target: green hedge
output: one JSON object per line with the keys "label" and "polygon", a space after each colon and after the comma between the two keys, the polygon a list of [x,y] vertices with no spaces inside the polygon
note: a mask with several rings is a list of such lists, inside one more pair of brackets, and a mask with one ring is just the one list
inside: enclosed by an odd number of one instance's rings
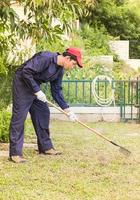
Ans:
{"label": "green hedge", "polygon": [[3,111],[5,110],[1,111],[0,112],[0,142],[8,142],[9,140],[9,126],[11,117],[11,113],[7,111]]}

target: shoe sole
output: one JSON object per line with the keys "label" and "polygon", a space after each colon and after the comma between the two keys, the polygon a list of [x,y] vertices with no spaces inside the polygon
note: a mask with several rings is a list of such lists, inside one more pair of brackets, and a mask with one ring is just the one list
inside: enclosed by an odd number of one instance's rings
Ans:
{"label": "shoe sole", "polygon": [[62,153],[58,152],[60,153],[54,153],[56,154],[51,153],[39,152],[39,154],[48,155],[55,155],[53,156],[58,155],[62,155]]}
{"label": "shoe sole", "polygon": [[51,156],[55,155],[53,156],[58,155],[62,155],[62,153],[54,153],[56,154],[49,153],[45,153],[45,155],[53,155]]}
{"label": "shoe sole", "polygon": [[14,161],[12,158],[8,158],[8,160],[14,163],[26,163],[28,161],[26,160],[18,162]]}

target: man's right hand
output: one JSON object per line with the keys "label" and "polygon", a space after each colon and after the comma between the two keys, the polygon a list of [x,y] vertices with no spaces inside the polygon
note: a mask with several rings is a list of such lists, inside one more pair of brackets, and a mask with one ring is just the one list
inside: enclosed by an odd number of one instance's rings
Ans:
{"label": "man's right hand", "polygon": [[35,93],[35,94],[37,97],[37,99],[43,102],[46,102],[47,100],[46,96],[41,90]]}
{"label": "man's right hand", "polygon": [[78,118],[75,113],[70,110],[70,108],[67,108],[63,110],[67,113],[70,120],[70,121],[74,122],[78,121]]}

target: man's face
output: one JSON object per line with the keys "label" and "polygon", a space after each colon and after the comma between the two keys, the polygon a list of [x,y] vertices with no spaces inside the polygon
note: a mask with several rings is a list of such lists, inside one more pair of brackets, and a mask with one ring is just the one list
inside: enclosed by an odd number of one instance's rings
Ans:
{"label": "man's face", "polygon": [[74,60],[71,60],[69,56],[65,56],[67,57],[64,57],[64,69],[67,70],[73,69],[77,64],[78,63]]}

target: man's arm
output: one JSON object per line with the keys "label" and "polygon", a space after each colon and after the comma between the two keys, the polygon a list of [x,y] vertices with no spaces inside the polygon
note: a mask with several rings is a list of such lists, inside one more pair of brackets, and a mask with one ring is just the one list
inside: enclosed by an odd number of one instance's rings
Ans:
{"label": "man's arm", "polygon": [[64,99],[62,92],[62,81],[63,73],[61,73],[58,79],[50,83],[51,85],[51,91],[53,98],[62,109],[68,114],[70,121],[76,122],[78,119],[74,112],[72,112],[69,106]]}
{"label": "man's arm", "polygon": [[66,102],[63,96],[62,91],[62,84],[63,72],[61,72],[58,77],[59,78],[55,80],[51,82],[50,81],[51,89],[51,93],[53,98],[59,106],[63,109],[69,108],[69,106]]}

